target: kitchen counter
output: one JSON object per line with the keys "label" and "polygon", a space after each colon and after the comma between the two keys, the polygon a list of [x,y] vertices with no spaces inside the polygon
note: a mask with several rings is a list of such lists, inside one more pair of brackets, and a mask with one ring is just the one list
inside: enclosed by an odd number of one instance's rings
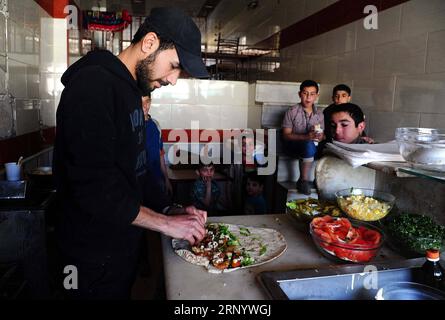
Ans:
{"label": "kitchen counter", "polygon": [[[287,249],[279,258],[262,265],[239,270],[227,273],[217,274],[209,273],[204,267],[191,264],[175,254],[171,246],[171,237],[162,236],[162,241],[164,265],[166,294],[167,299],[224,300],[230,299],[239,300],[262,300],[268,298],[255,277],[262,271],[280,271],[320,267],[333,265],[332,261],[324,257],[314,245],[310,235],[298,230],[298,226],[292,217],[285,214],[272,214],[270,215],[253,215],[210,217],[209,222],[219,222],[256,227],[264,227],[276,229],[284,235],[287,243]],[[390,260],[406,259],[384,246],[379,255],[372,261],[379,262],[386,262]]]}

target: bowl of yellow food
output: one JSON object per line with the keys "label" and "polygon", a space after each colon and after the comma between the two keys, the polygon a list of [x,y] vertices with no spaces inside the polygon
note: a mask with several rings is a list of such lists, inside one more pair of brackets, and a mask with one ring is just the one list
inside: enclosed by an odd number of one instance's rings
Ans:
{"label": "bowl of yellow food", "polygon": [[339,208],[347,215],[351,218],[363,221],[377,221],[387,216],[393,207],[396,199],[392,194],[372,189],[358,188],[350,188],[337,191],[335,194]]}

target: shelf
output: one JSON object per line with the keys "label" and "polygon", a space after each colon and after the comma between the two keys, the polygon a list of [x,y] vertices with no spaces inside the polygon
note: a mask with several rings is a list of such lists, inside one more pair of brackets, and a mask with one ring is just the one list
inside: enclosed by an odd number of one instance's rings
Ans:
{"label": "shelf", "polygon": [[430,171],[417,168],[410,167],[404,162],[372,162],[363,166],[389,174],[392,174],[398,177],[404,178],[405,177],[419,177],[441,182],[445,184],[445,172],[434,171]]}
{"label": "shelf", "polygon": [[408,174],[424,178],[435,180],[440,182],[445,183],[445,172],[431,171],[408,167],[403,167],[398,169],[400,170],[398,171]]}

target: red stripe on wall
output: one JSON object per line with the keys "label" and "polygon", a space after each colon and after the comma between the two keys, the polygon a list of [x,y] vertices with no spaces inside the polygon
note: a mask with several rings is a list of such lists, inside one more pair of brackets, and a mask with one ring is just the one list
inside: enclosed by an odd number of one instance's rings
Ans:
{"label": "red stripe on wall", "polygon": [[69,0],[55,0],[57,1],[51,0],[35,0],[35,2],[41,6],[51,17],[56,18],[63,18],[67,17],[64,11],[65,6],[69,5]]}
{"label": "red stripe on wall", "polygon": [[279,50],[308,39],[322,34],[360,19],[363,19],[370,14],[362,12],[367,5],[372,5],[376,6],[379,12],[392,7],[403,3],[410,0],[340,0],[316,13],[301,20],[256,44],[255,47],[274,48],[276,43],[279,43]]}
{"label": "red stripe on wall", "polygon": [[[162,141],[165,143],[174,143],[178,142],[185,143],[191,143],[189,142],[200,143],[215,142],[217,143],[222,142],[224,137],[225,132],[227,137],[229,134],[236,137],[244,130],[238,131],[240,130],[222,129],[215,130],[203,129],[198,130],[184,129],[162,129]],[[218,137],[216,141],[211,139],[211,137],[204,134],[203,136],[203,131],[210,132],[214,131]],[[186,135],[187,136],[186,141],[182,140],[182,137]],[[265,130],[264,133],[267,140],[267,130]],[[256,137],[256,133],[254,129],[254,137]]]}

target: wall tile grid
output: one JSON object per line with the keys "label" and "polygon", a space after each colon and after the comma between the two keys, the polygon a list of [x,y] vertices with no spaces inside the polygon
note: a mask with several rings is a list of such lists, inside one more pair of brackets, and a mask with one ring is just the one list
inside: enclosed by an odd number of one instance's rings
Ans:
{"label": "wall tile grid", "polygon": [[285,48],[282,52],[290,62],[282,64],[279,72],[270,79],[280,80],[279,75],[288,74],[287,78],[299,81],[311,78],[321,83],[319,103],[326,104],[331,102],[332,87],[339,83],[345,83],[351,86],[353,101],[366,110],[369,133],[381,141],[394,138],[395,127],[404,125],[445,127],[441,120],[445,114],[445,39],[445,1],[433,0],[424,1],[413,0],[380,12],[378,18],[378,30],[365,30],[362,19],[344,26]]}
{"label": "wall tile grid", "polygon": [[247,128],[248,100],[248,83],[237,81],[216,81],[185,79],[178,79],[176,86],[168,86],[154,91],[152,96],[153,106],[151,112],[152,116],[160,121],[161,127],[165,129],[182,128],[191,128],[192,121],[199,121],[199,128],[206,128],[222,129],[227,128]]}
{"label": "wall tile grid", "polygon": [[[61,73],[66,70],[66,24],[65,19],[52,19],[34,0],[26,0],[22,1],[10,1],[8,9],[9,13],[8,24],[8,50],[6,54],[4,45],[5,37],[5,18],[0,15],[0,60],[3,61],[3,55],[7,54],[9,63],[9,71],[8,92],[17,100],[16,135],[33,132],[39,129],[39,119],[47,126],[54,126],[56,105],[62,89],[60,82]],[[0,88],[2,92],[6,91],[5,76],[3,62],[1,66],[0,77]],[[23,104],[28,108],[20,108]]]}

